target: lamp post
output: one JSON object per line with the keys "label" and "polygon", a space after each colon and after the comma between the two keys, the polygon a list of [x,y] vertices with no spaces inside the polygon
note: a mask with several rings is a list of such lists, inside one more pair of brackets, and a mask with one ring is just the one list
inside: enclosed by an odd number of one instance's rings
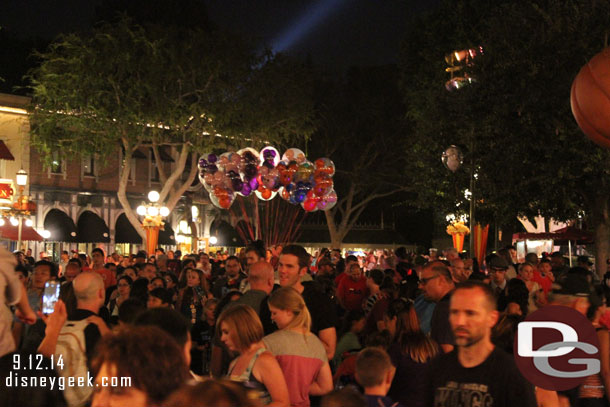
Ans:
{"label": "lamp post", "polygon": [[[472,71],[474,59],[483,55],[483,48],[480,46],[473,48],[453,51],[444,57],[448,67],[444,70],[450,74],[450,78],[445,84],[446,89],[451,92],[456,91],[477,82],[476,76]],[[475,182],[476,176],[475,171],[474,148],[474,135],[471,130],[470,139],[470,194],[469,199],[470,203],[469,214],[469,221],[472,231],[474,231],[475,223]],[[461,153],[457,147],[451,146],[443,154],[443,161],[450,170],[455,172],[462,163],[462,158]],[[453,161],[446,154],[453,149],[457,149],[460,154],[459,163],[454,157]],[[469,248],[470,256],[474,256],[474,233],[471,233],[469,241]],[[453,167],[448,164],[453,163]]]}
{"label": "lamp post", "polygon": [[142,226],[146,232],[147,247],[146,247],[148,255],[154,254],[158,242],[158,238],[160,227],[164,225],[163,218],[167,217],[170,212],[168,208],[164,206],[160,206],[158,203],[160,196],[158,192],[153,190],[148,193],[148,197],[149,203],[138,206],[136,210],[137,214],[143,217]]}
{"label": "lamp post", "polygon": [[23,219],[26,218],[26,226],[32,226],[33,222],[29,218],[36,210],[36,204],[29,199],[29,196],[23,194],[26,185],[28,180],[28,175],[26,171],[21,168],[16,174],[16,183],[19,190],[19,194],[8,213],[10,216],[10,221],[13,226],[17,226],[18,230],[17,246],[17,250],[21,250],[22,231],[23,225]]}

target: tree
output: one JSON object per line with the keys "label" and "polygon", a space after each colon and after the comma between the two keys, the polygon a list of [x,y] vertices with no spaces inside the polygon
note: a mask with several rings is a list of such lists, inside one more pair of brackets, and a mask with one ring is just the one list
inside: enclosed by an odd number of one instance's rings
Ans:
{"label": "tree", "polygon": [[319,83],[319,129],[312,141],[309,155],[314,158],[327,156],[333,160],[337,169],[334,177],[335,187],[339,198],[335,207],[325,212],[325,217],[328,225],[332,247],[341,247],[342,241],[370,204],[378,200],[408,189],[403,177],[406,164],[404,150],[408,147],[405,143],[404,108],[398,88],[398,72],[395,66],[352,68],[345,77],[339,80],[322,79]]}
{"label": "tree", "polygon": [[[158,163],[160,146],[172,146],[176,157],[173,171],[167,174],[159,167],[160,179],[163,185],[159,202],[172,209],[197,175],[197,158],[201,152],[264,142],[278,143],[307,138],[312,132],[312,111],[304,67],[281,55],[257,54],[244,43],[230,36],[196,29],[166,28],[150,25],[143,28],[124,18],[117,23],[101,25],[90,35],[65,35],[51,45],[47,51],[38,55],[41,64],[29,74],[33,95],[33,104],[31,109],[32,143],[45,155],[56,149],[68,154],[94,154],[103,159],[117,153],[117,148],[123,148],[125,158],[144,145],[151,148]],[[146,240],[137,218],[127,199],[127,181],[129,176],[131,160],[124,159],[121,166],[117,196],[129,220]],[[188,161],[191,167],[188,176],[182,177]]]}
{"label": "tree", "polygon": [[[531,216],[541,215],[563,220],[574,219],[583,209],[588,223],[596,232],[597,264],[603,264],[610,253],[609,185],[606,180],[610,171],[610,154],[585,138],[578,128],[570,111],[569,98],[572,81],[582,66],[604,47],[610,20],[610,4],[593,0],[568,0],[560,2],[549,0],[488,2],[476,0],[443,2],[438,9],[418,22],[406,38],[402,53],[402,89],[408,108],[408,117],[415,129],[408,155],[416,170],[412,178],[418,190],[417,205],[455,210],[456,203],[464,207],[463,191],[468,187],[468,173],[471,169],[478,174],[475,190],[478,218],[506,223],[519,215]],[[443,54],[472,47],[484,46],[485,56],[474,60],[478,84],[450,93],[442,87],[447,78]],[[451,144],[461,145],[466,152],[466,171],[450,172],[440,164],[440,153]]]}

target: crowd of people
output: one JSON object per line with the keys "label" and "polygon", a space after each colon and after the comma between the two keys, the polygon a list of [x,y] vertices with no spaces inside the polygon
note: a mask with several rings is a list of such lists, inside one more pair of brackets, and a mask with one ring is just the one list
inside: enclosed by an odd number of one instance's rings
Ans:
{"label": "crowd of people", "polygon": [[[610,317],[605,305],[610,296],[610,272],[600,281],[587,258],[580,258],[578,267],[568,268],[560,252],[542,258],[531,252],[518,264],[513,246],[486,257],[481,265],[452,249],[423,256],[407,252],[405,248],[345,256],[340,250],[322,250],[311,255],[298,244],[266,248],[257,240],[235,255],[162,251],[123,256],[96,248],[88,254],[63,252],[57,264],[44,257],[35,262],[30,253],[0,251],[0,366],[3,378],[0,405],[81,406],[347,406],[394,407],[608,406],[610,391]],[[568,306],[587,316],[596,329],[600,345],[601,372],[590,377],[578,388],[558,393],[533,386],[522,377],[511,356],[517,324],[537,308],[550,304]],[[46,283],[50,281],[60,282],[60,294],[52,312],[41,312]],[[65,387],[50,386],[64,379]]]}

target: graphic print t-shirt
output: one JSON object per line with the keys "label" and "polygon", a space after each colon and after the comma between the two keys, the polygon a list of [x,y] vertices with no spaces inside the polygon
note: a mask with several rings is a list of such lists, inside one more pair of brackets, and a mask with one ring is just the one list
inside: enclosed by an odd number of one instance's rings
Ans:
{"label": "graphic print t-shirt", "polygon": [[428,379],[427,407],[536,407],[536,402],[533,385],[526,381],[519,372],[512,357],[496,347],[486,360],[479,365],[471,368],[466,368],[461,365],[458,359],[456,350],[442,356],[431,362]]}

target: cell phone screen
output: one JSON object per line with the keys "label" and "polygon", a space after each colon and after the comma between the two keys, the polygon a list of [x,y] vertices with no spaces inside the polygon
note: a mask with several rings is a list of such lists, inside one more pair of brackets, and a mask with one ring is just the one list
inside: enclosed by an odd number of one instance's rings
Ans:
{"label": "cell phone screen", "polygon": [[60,290],[60,283],[55,281],[46,281],[43,296],[42,312],[45,314],[49,314],[53,313],[54,309],[56,303],[59,298]]}

